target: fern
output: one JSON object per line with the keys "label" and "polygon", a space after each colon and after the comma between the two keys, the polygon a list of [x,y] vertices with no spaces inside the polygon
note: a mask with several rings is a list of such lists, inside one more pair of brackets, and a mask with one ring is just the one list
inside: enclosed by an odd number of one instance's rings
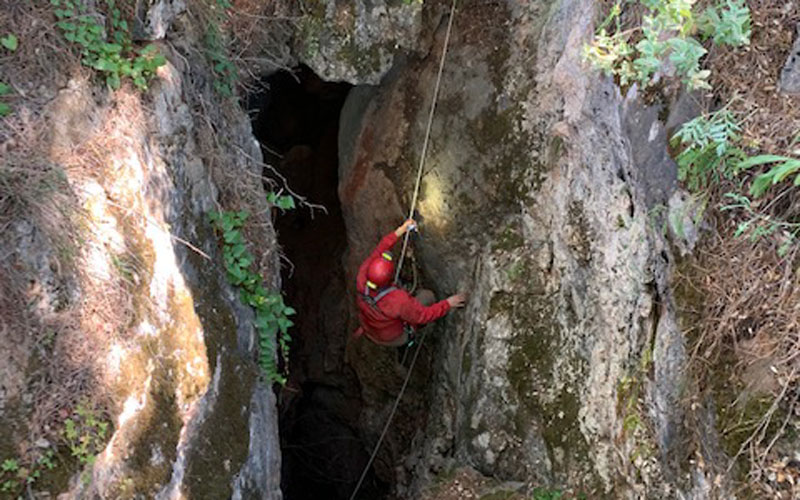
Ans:
{"label": "fern", "polygon": [[732,178],[741,168],[741,164],[744,154],[735,144],[739,139],[740,127],[731,111],[724,109],[714,113],[698,117],[683,125],[672,138],[672,145],[676,147],[680,145],[685,148],[677,157],[679,179],[686,182],[689,189],[695,191],[706,189],[712,182],[717,182],[723,178]]}

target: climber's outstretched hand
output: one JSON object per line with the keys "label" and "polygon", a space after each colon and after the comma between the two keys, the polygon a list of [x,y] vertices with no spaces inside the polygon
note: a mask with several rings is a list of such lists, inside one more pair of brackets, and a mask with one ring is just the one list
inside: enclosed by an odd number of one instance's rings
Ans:
{"label": "climber's outstretched hand", "polygon": [[446,299],[449,304],[451,308],[459,308],[464,307],[467,296],[463,293],[458,293],[458,294],[451,296]]}
{"label": "climber's outstretched hand", "polygon": [[399,237],[404,235],[408,231],[416,227],[416,223],[413,218],[409,218],[400,226],[395,230],[395,234]]}

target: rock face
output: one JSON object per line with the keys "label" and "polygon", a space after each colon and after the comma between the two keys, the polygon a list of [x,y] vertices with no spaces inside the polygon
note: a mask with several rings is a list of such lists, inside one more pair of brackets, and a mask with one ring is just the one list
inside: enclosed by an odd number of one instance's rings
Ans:
{"label": "rock face", "polygon": [[[218,188],[218,172],[207,162],[209,151],[232,172],[249,172],[263,213],[269,213],[260,179],[260,151],[252,136],[248,118],[239,108],[226,112],[209,87],[194,87],[204,69],[173,52],[145,96],[130,88],[110,94],[86,80],[74,80],[48,105],[48,151],[33,150],[32,158],[45,154],[61,182],[52,197],[65,192],[61,210],[70,211],[79,224],[54,229],[34,212],[18,212],[2,242],[3,307],[9,298],[32,304],[30,323],[53,331],[46,343],[33,343],[40,336],[4,319],[0,334],[0,354],[11,356],[12,364],[3,363],[0,423],[4,429],[0,445],[3,459],[29,454],[32,434],[40,448],[53,447],[59,459],[57,474],[75,473],[69,451],[59,447],[65,418],[81,412],[82,394],[105,403],[92,417],[110,424],[101,449],[88,451],[89,464],[71,478],[55,479],[50,490],[61,498],[235,498],[280,499],[280,454],[274,393],[261,381],[255,359],[256,346],[252,309],[243,306],[224,274],[217,238],[208,222],[208,212],[219,208],[225,186]],[[261,226],[262,269],[276,287],[279,281],[275,236],[268,221]],[[207,135],[205,118],[196,112],[198,93],[224,133]],[[223,135],[230,148],[222,151],[207,148]],[[161,2],[151,8],[161,13],[167,3]],[[194,42],[176,37],[176,46]],[[67,386],[77,394],[59,394]]]}
{"label": "rock face", "polygon": [[334,0],[315,0],[306,3],[308,9],[299,24],[295,45],[295,53],[323,79],[356,83],[377,84],[393,65],[396,54],[405,50],[416,51],[425,40],[422,32],[425,24],[422,20],[422,2],[415,1],[369,0],[357,0],[353,2],[342,2]]}
{"label": "rock face", "polygon": [[798,25],[797,31],[798,35],[781,73],[780,82],[780,88],[782,92],[793,94],[800,93],[800,25]]}
{"label": "rock face", "polygon": [[[638,105],[634,93],[623,99],[615,85],[584,67],[579,51],[593,31],[594,4],[587,0],[564,0],[545,2],[475,2],[461,5],[456,20],[418,206],[424,232],[414,251],[422,282],[443,297],[460,289],[470,292],[469,304],[431,329],[420,375],[414,375],[384,453],[390,464],[407,452],[406,462],[382,473],[396,481],[399,495],[414,498],[438,475],[468,463],[484,475],[534,486],[549,484],[587,494],[634,498],[687,495],[704,484],[703,475],[684,462],[679,394],[685,353],[667,280],[672,255],[653,213],[666,211],[675,190],[675,166],[666,154],[666,135],[657,110]],[[350,245],[345,267],[352,272],[378,239],[401,221],[408,209],[444,34],[443,22],[427,59],[396,66],[379,88],[354,88],[343,111],[340,139],[340,194]],[[350,360],[362,381],[367,405],[362,416],[367,436],[377,436],[402,375],[387,373],[395,355],[357,341],[350,346]]]}

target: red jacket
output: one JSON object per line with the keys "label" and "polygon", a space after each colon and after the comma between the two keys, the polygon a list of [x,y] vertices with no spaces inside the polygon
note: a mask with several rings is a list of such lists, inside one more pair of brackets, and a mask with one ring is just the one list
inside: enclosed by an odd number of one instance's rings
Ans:
{"label": "red jacket", "polygon": [[[378,245],[364,262],[360,266],[357,277],[357,291],[359,296],[357,300],[360,322],[367,336],[376,341],[384,343],[393,341],[403,334],[403,325],[407,324],[416,327],[436,320],[444,316],[450,310],[450,306],[446,299],[427,307],[423,305],[415,298],[402,289],[395,290],[384,296],[377,304],[377,310],[362,298],[365,290],[367,278],[367,269],[371,261],[390,249],[397,242],[398,236],[392,232],[382,238]],[[370,290],[370,295],[375,296],[377,292]]]}

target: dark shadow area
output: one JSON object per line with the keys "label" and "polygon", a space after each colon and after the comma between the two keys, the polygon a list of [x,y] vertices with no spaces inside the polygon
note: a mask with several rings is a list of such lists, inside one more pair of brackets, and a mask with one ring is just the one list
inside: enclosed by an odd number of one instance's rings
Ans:
{"label": "dark shadow area", "polygon": [[[325,82],[304,65],[291,72],[278,72],[264,79],[265,92],[251,97],[255,134],[261,143],[265,161],[285,177],[291,189],[312,203],[324,206],[326,211],[300,208],[279,214],[276,219],[276,228],[284,254],[291,263],[283,266],[283,282],[286,301],[298,310],[292,333],[291,361],[289,382],[279,395],[281,444],[283,456],[282,487],[286,500],[348,499],[369,457],[358,428],[361,399],[357,378],[344,363],[344,350],[347,337],[347,317],[352,295],[345,282],[342,257],[346,247],[346,233],[337,191],[339,115],[351,85]],[[360,490],[359,499],[376,499],[385,497],[389,487],[370,474]],[[267,169],[264,176],[275,175]]]}

